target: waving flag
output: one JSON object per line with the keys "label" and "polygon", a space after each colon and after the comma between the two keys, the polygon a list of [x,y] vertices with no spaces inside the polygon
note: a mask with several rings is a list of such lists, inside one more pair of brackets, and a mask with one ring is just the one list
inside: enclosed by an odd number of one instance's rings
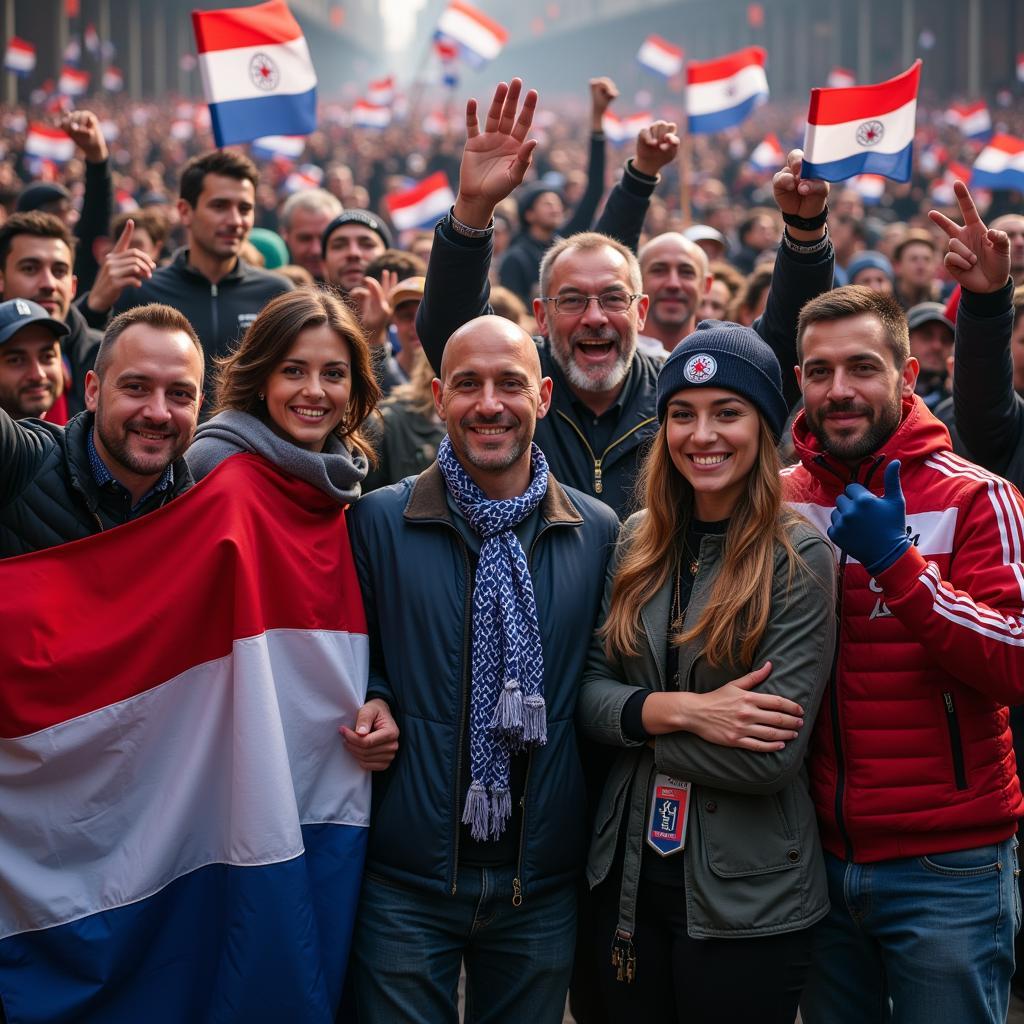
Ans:
{"label": "waving flag", "polygon": [[301,157],[306,145],[306,138],[302,136],[290,136],[275,135],[259,137],[251,142],[253,156],[264,159],[282,158],[293,161]]}
{"label": "waving flag", "polygon": [[68,41],[64,49],[63,56],[64,61],[71,64],[76,64],[80,62],[81,56],[81,45],[77,37],[72,36]]}
{"label": "waving flag", "polygon": [[506,29],[464,0],[452,0],[441,14],[435,36],[438,40],[456,45],[463,59],[473,67],[480,68],[499,54],[508,40],[508,33]]}
{"label": "waving flag", "polygon": [[[6,633],[0,652],[0,983],[7,1019],[28,1024],[61,1021],[298,1021],[331,1024],[339,1000],[359,888],[369,810],[370,778],[345,751],[337,732],[364,701],[368,656],[365,621],[342,509],[313,487],[251,455],[237,455],[175,502],[143,518],[86,540],[0,563],[0,609]],[[188,537],[189,557],[181,558],[181,538]]]}
{"label": "waving flag", "polygon": [[609,142],[616,146],[624,145],[635,139],[641,130],[651,124],[654,119],[652,112],[641,112],[621,118],[608,110],[603,116],[602,127]]}
{"label": "waving flag", "polygon": [[28,155],[57,162],[65,162],[73,158],[75,151],[75,142],[63,131],[38,122],[32,122],[29,126],[25,144],[25,151]]}
{"label": "waving flag", "polygon": [[900,182],[910,179],[917,98],[921,61],[917,60],[906,72],[886,82],[843,89],[812,89],[804,145],[803,177],[839,181],[861,174],[878,174]]}
{"label": "waving flag", "polygon": [[59,93],[64,96],[74,97],[84,95],[88,89],[90,77],[89,73],[66,65],[62,68],[57,87]]}
{"label": "waving flag", "polygon": [[398,231],[432,227],[447,214],[455,199],[446,175],[440,171],[431,175],[408,190],[387,196],[385,200],[391,221]]}
{"label": "waving flag", "polygon": [[682,71],[684,60],[684,51],[656,35],[650,35],[644,41],[637,55],[637,61],[647,69],[666,78],[670,78]]}
{"label": "waving flag", "polygon": [[768,133],[763,141],[754,148],[749,157],[749,161],[754,168],[761,171],[775,171],[781,168],[785,162],[785,154],[777,137],[774,133]]}
{"label": "waving flag", "polygon": [[764,68],[767,53],[762,47],[753,46],[713,60],[699,62],[691,61],[687,67],[687,81],[686,100],[689,130],[693,134],[718,132],[742,123],[757,106],[768,99],[768,86]]}
{"label": "waving flag", "polygon": [[835,67],[828,73],[827,80],[827,86],[830,88],[847,88],[856,85],[856,77],[854,73],[848,69],[840,67]]}
{"label": "waving flag", "polygon": [[36,68],[36,49],[31,43],[17,37],[11,37],[6,50],[4,64],[5,70],[21,75],[27,75]]}
{"label": "waving flag", "polygon": [[365,100],[359,100],[353,105],[351,120],[353,126],[363,128],[383,129],[388,127],[391,122],[391,112],[388,107],[375,105]]}
{"label": "waving flag", "polygon": [[91,23],[87,25],[84,34],[84,42],[86,49],[91,55],[95,56],[99,55],[101,48],[101,44],[99,36],[94,24]]}
{"label": "waving flag", "polygon": [[384,78],[376,80],[370,83],[367,89],[367,99],[370,103],[381,106],[389,106],[395,99],[395,81],[394,76],[390,75]]}
{"label": "waving flag", "polygon": [[971,178],[971,168],[955,162],[950,162],[941,177],[931,183],[929,190],[932,201],[941,205],[952,206],[957,205],[953,184],[958,180],[966,182]]}
{"label": "waving flag", "polygon": [[104,69],[102,76],[102,82],[104,89],[110,92],[119,92],[123,90],[124,85],[123,74],[121,70],[111,65]]}
{"label": "waving flag", "polygon": [[1004,134],[996,134],[978,155],[973,166],[969,183],[972,188],[979,187],[994,189],[1010,189],[1024,192],[1024,140]]}
{"label": "waving flag", "polygon": [[884,195],[885,187],[885,177],[874,174],[860,174],[850,179],[850,184],[860,195],[865,205],[877,205]]}
{"label": "waving flag", "polygon": [[992,130],[992,121],[987,105],[984,101],[971,104],[954,104],[947,109],[945,117],[947,124],[958,129],[965,138],[982,140],[990,137]]}
{"label": "waving flag", "polygon": [[193,10],[192,17],[205,96],[209,107],[215,142],[220,147],[270,134],[311,134],[316,128],[316,75],[304,36],[284,0],[273,0],[256,6],[204,12]]}
{"label": "waving flag", "polygon": [[303,164],[286,178],[284,185],[285,192],[289,194],[302,190],[316,188],[320,186],[323,180],[323,171],[319,166],[312,164]]}

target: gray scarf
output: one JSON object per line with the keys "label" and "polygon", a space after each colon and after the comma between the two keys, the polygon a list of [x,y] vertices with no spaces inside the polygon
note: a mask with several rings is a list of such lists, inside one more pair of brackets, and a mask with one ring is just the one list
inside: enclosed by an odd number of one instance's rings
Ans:
{"label": "gray scarf", "polygon": [[227,409],[200,425],[195,434],[192,444],[185,454],[185,460],[197,481],[208,474],[226,458],[241,451],[260,455],[280,469],[315,486],[341,504],[352,503],[360,497],[360,485],[368,470],[368,463],[363,455],[350,452],[334,434],[328,435],[323,452],[313,452],[299,447],[275,434],[264,421],[247,413]]}

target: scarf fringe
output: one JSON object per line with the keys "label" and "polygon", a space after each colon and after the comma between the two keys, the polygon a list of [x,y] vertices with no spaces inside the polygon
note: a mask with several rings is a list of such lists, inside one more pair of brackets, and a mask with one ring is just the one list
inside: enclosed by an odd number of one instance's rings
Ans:
{"label": "scarf fringe", "polygon": [[491,838],[496,839],[502,834],[511,816],[511,798],[509,788],[497,788],[492,790],[491,803]]}
{"label": "scarf fringe", "polygon": [[506,734],[511,734],[516,737],[520,736],[524,723],[524,699],[517,679],[511,678],[506,680],[503,688],[497,699],[491,721],[490,727]]}
{"label": "scarf fringe", "polygon": [[489,820],[490,812],[488,797],[484,785],[477,781],[473,781],[468,792],[463,816],[462,823],[470,826],[471,836],[478,841],[485,841],[488,837],[490,829],[490,824]]}
{"label": "scarf fringe", "polygon": [[546,721],[546,706],[545,699],[537,694],[526,696],[523,702],[524,707],[522,740],[524,745],[545,745],[547,740]]}

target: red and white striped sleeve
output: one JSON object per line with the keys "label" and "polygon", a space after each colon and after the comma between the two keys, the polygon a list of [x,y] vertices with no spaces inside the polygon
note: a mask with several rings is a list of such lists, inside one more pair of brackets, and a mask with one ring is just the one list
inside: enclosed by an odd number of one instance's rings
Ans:
{"label": "red and white striped sleeve", "polygon": [[876,578],[890,610],[911,631],[937,665],[963,683],[1005,704],[1024,703],[1024,498],[1010,483],[954,455],[945,453],[928,461],[932,466],[964,481],[964,502],[960,505],[947,579],[943,579],[938,564],[925,559],[915,546]]}

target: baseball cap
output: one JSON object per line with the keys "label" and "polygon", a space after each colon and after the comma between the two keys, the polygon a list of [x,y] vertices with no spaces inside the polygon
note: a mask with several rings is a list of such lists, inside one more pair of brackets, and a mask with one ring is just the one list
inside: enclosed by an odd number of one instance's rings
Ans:
{"label": "baseball cap", "polygon": [[424,293],[425,277],[421,276],[414,276],[401,281],[391,289],[388,298],[390,304],[393,308],[406,301],[417,301],[422,299]]}
{"label": "baseball cap", "polygon": [[57,339],[67,335],[71,332],[66,324],[51,317],[45,308],[31,300],[17,298],[0,303],[0,345],[5,343],[24,327],[34,323],[38,323],[50,329]]}
{"label": "baseball cap", "polygon": [[705,224],[698,224],[687,228],[683,232],[683,236],[690,241],[696,243],[703,241],[713,241],[718,243],[725,247],[727,243],[725,236],[715,228]]}
{"label": "baseball cap", "polygon": [[913,330],[931,322],[939,322],[948,327],[951,331],[955,331],[955,324],[946,316],[944,304],[937,302],[928,301],[920,303],[910,308],[907,312],[908,329]]}

